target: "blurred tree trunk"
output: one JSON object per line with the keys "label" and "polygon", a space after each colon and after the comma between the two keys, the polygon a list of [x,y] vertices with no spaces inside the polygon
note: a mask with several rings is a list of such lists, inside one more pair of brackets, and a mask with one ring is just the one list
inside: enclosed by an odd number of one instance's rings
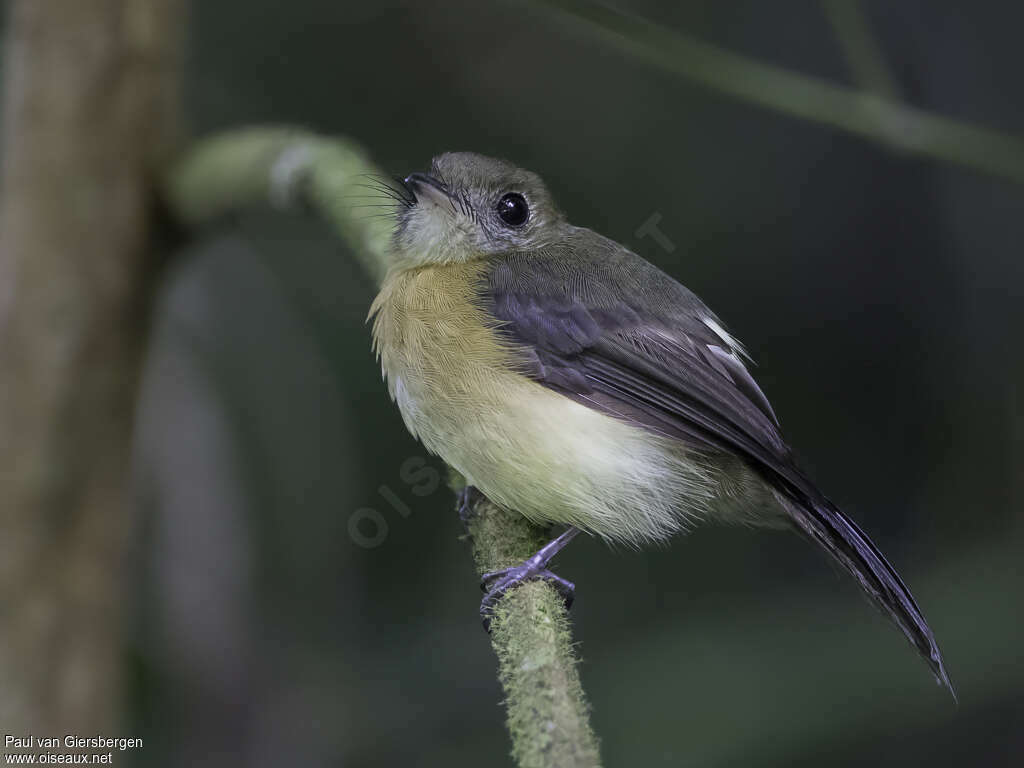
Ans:
{"label": "blurred tree trunk", "polygon": [[0,202],[0,720],[8,733],[55,735],[71,732],[112,735],[118,712],[127,554],[133,531],[127,464],[137,377],[147,321],[149,286],[157,265],[150,248],[155,170],[170,148],[175,118],[183,0],[11,0],[7,22],[2,195]]}

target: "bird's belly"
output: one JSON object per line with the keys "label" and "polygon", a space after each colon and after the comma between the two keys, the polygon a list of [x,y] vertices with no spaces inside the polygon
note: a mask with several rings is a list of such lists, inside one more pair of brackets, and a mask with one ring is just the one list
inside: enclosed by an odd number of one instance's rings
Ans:
{"label": "bird's belly", "polygon": [[638,544],[665,538],[693,519],[705,517],[717,489],[717,476],[707,462],[686,451],[682,444],[593,410],[514,373],[502,370],[465,371],[476,390],[470,395],[438,384],[437,378],[409,371],[394,382],[395,397],[410,430],[489,498],[538,522],[570,524],[612,540]]}

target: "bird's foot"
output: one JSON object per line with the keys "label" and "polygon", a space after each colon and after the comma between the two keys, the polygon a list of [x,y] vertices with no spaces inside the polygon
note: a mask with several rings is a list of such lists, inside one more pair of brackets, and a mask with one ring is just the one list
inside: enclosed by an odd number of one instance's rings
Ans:
{"label": "bird's foot", "polygon": [[547,568],[551,560],[579,531],[575,528],[570,528],[525,561],[517,565],[497,571],[486,573],[482,576],[481,587],[486,593],[480,605],[480,613],[485,630],[490,631],[490,623],[498,603],[509,590],[525,582],[533,580],[542,580],[551,584],[563,598],[567,609],[571,608],[575,594],[575,585]]}
{"label": "bird's foot", "polygon": [[551,584],[564,599],[567,609],[571,608],[575,594],[575,585],[546,568],[534,569],[528,561],[519,565],[483,575],[481,587],[486,593],[481,602],[480,612],[485,628],[489,629],[490,621],[496,606],[505,593],[514,587],[531,580],[543,580]]}

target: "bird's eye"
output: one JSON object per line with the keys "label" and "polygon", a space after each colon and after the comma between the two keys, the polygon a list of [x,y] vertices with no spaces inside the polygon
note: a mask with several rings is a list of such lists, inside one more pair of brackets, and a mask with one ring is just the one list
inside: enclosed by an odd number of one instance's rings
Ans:
{"label": "bird's eye", "polygon": [[498,215],[505,224],[512,227],[517,227],[522,225],[528,220],[530,212],[526,199],[521,194],[512,192],[503,195],[498,202],[497,207],[497,211]]}

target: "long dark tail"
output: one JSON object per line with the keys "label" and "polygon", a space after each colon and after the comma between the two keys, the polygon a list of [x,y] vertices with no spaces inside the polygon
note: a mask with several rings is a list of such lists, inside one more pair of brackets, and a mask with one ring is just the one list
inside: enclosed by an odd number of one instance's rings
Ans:
{"label": "long dark tail", "polygon": [[895,570],[858,526],[839,511],[832,503],[822,499],[813,504],[799,504],[787,498],[785,506],[798,530],[817,543],[853,576],[872,600],[902,631],[928,664],[940,685],[946,686],[956,700],[956,694],[948,676],[935,638],[909,590]]}

